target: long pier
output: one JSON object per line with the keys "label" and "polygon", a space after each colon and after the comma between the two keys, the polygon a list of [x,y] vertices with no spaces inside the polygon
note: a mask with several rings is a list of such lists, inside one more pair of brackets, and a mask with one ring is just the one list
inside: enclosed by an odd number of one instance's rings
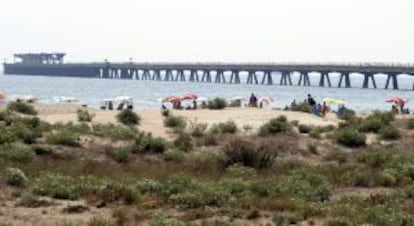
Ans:
{"label": "long pier", "polygon": [[[398,89],[398,77],[403,74],[408,75],[414,75],[414,64],[410,65],[396,64],[377,64],[373,63],[361,64],[336,64],[328,63],[324,64],[310,63],[303,64],[291,63],[270,63],[266,64],[258,63],[254,64],[220,63],[136,63],[132,62],[122,63],[112,63],[108,62],[96,63],[63,63],[63,61],[58,61],[61,63],[29,63],[25,62],[4,64],[4,74],[11,75],[31,75],[54,76],[82,77],[91,78],[116,79],[150,80],[159,81],[181,81],[213,83],[242,84],[240,83],[253,84],[292,86],[292,85],[303,86],[317,85],[323,87],[337,87],[350,88],[352,79],[355,73],[362,74],[363,78],[362,88],[377,88],[375,77],[378,74],[384,74],[388,77],[384,89]],[[310,78],[310,74],[315,72],[319,74],[319,80],[318,84],[311,84]],[[340,76],[337,84],[331,84],[331,73],[338,73]],[[292,79],[293,73],[299,77],[296,84],[293,84]],[[277,82],[275,74],[280,74]]]}

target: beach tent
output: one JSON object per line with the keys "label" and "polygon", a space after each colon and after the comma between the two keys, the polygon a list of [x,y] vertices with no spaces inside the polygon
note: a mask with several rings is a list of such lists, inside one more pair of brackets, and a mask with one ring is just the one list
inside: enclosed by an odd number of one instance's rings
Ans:
{"label": "beach tent", "polygon": [[38,100],[34,95],[14,95],[9,98],[13,101],[19,101],[23,102],[32,103]]}
{"label": "beach tent", "polygon": [[175,96],[168,96],[164,98],[163,97],[162,102],[166,102],[175,103],[180,102],[183,100],[179,97]]}
{"label": "beach tent", "polygon": [[323,101],[324,102],[328,105],[343,105],[347,103],[348,102],[339,99],[329,98],[324,98]]}
{"label": "beach tent", "polygon": [[192,93],[188,93],[188,94],[182,96],[181,99],[182,100],[195,100],[199,97],[197,95]]}
{"label": "beach tent", "polygon": [[267,96],[262,96],[264,97],[259,97],[258,100],[258,104],[261,105],[261,104],[264,105],[264,104],[268,105],[272,103],[273,101],[273,99],[272,98]]}
{"label": "beach tent", "polygon": [[405,104],[408,100],[400,97],[394,96],[395,97],[390,97],[386,99],[386,102],[393,103],[399,106],[401,106]]}
{"label": "beach tent", "polygon": [[0,92],[0,102],[6,101],[5,100],[7,96],[5,92],[1,91]]}

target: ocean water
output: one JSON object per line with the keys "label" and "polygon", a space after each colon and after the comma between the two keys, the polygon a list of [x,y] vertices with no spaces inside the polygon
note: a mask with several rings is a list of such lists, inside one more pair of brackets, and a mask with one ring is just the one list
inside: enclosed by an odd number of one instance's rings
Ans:
{"label": "ocean water", "polygon": [[[353,76],[351,81],[353,88],[329,88],[313,86],[309,87],[294,86],[264,85],[229,84],[151,81],[83,78],[55,77],[14,75],[0,75],[0,90],[4,91],[9,95],[33,95],[39,98],[41,102],[53,102],[52,97],[57,96],[74,96],[84,103],[97,108],[101,99],[110,98],[123,95],[132,96],[134,100],[134,107],[140,109],[160,108],[159,98],[171,95],[182,95],[190,92],[210,98],[219,97],[230,99],[236,96],[242,96],[248,98],[252,92],[257,96],[271,96],[275,102],[269,107],[276,108],[282,108],[289,104],[295,99],[299,101],[306,99],[308,92],[316,97],[316,101],[321,101],[326,97],[335,98],[347,101],[347,107],[360,112],[369,112],[376,109],[383,110],[389,110],[392,106],[384,100],[391,96],[399,96],[408,99],[408,107],[414,110],[414,91],[412,90],[414,82],[414,76],[399,76],[399,82],[400,90],[383,90],[387,77],[378,75],[376,79],[378,89],[361,89],[363,76]],[[310,74],[311,85],[318,85],[319,76]],[[331,81],[333,86],[337,85],[339,76],[332,76]],[[297,84],[298,76],[293,74],[292,79],[293,84]],[[278,82],[280,78],[276,73],[274,77],[274,82]]]}

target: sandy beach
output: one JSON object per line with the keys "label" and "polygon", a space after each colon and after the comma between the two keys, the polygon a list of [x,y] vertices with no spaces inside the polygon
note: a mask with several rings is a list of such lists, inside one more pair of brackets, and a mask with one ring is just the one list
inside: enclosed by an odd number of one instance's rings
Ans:
{"label": "sandy beach", "polygon": [[[334,114],[329,115],[324,119],[311,114],[299,112],[251,108],[229,108],[222,110],[172,110],[171,112],[173,115],[185,117],[189,122],[199,122],[206,123],[210,125],[221,122],[232,120],[241,128],[246,125],[250,126],[252,129],[256,129],[271,119],[284,114],[290,121],[296,120],[300,122],[298,123],[319,126],[336,125],[338,121]],[[38,115],[39,118],[50,123],[63,122],[77,122],[77,116],[76,111],[80,106],[72,104],[34,104],[35,107],[39,114]],[[144,110],[137,109],[133,110],[140,115],[142,119],[139,128],[144,131],[149,132],[157,136],[167,137],[166,129],[163,125],[163,118],[159,109],[148,109]],[[88,108],[89,111],[97,115],[93,118],[93,123],[117,123],[116,116],[120,111],[111,111]]]}

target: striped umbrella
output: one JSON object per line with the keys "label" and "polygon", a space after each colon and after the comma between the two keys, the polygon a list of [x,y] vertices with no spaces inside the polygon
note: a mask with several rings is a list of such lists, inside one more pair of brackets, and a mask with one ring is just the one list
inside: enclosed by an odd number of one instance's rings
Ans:
{"label": "striped umbrella", "polygon": [[183,100],[195,100],[199,97],[197,95],[192,93],[189,93],[184,95],[180,98]]}

